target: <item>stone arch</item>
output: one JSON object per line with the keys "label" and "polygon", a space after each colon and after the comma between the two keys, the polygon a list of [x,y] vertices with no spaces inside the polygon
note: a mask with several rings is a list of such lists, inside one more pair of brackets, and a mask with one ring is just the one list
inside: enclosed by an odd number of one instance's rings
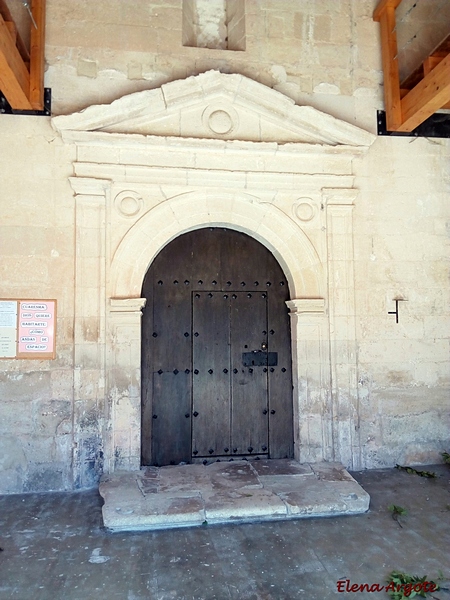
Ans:
{"label": "stone arch", "polygon": [[139,219],[123,238],[112,259],[111,268],[111,298],[140,298],[143,279],[150,264],[163,247],[179,235],[203,226],[228,227],[247,234],[260,242],[270,250],[281,266],[288,280],[291,298],[323,298],[325,293],[325,284],[322,264],[316,250],[302,229],[290,218],[269,202],[260,202],[258,197],[245,193],[192,191],[172,198],[156,206]]}

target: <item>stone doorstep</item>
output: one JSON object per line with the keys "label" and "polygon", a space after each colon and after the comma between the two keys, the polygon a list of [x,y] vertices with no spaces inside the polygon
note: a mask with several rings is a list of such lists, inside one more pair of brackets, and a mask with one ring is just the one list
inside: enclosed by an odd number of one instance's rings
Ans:
{"label": "stone doorstep", "polygon": [[113,531],[155,530],[211,524],[242,523],[357,514],[366,512],[369,508],[370,497],[340,463],[300,464],[292,460],[279,460],[218,462],[207,465],[184,465],[144,468],[140,471],[128,472],[121,471],[102,477],[99,491],[105,501],[102,510],[105,527]]}

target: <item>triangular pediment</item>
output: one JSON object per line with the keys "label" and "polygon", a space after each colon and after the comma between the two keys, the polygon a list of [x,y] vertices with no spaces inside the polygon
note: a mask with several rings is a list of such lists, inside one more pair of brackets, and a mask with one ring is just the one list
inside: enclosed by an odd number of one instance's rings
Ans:
{"label": "triangular pediment", "polygon": [[301,143],[333,145],[370,146],[375,138],[373,134],[311,107],[296,105],[292,99],[260,83],[238,74],[224,74],[217,71],[209,72],[164,84],[158,89],[143,91],[124,96],[108,105],[94,105],[78,113],[53,118],[53,126],[60,131],[99,131],[118,134],[136,134],[156,136],[250,141],[254,142]]}

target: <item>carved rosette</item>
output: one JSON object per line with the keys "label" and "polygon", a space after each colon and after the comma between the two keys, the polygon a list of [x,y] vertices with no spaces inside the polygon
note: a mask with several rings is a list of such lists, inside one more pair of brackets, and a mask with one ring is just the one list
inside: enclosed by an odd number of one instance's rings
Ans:
{"label": "carved rosette", "polygon": [[224,136],[229,135],[236,130],[239,124],[239,120],[238,113],[229,105],[213,103],[215,104],[210,105],[203,111],[202,118],[203,125],[208,132],[215,135]]}
{"label": "carved rosette", "polygon": [[293,216],[298,220],[304,223],[306,223],[313,220],[317,213],[317,208],[314,204],[312,199],[308,197],[303,197],[298,199],[293,203],[292,210]]}
{"label": "carved rosette", "polygon": [[118,213],[122,216],[128,218],[132,218],[137,216],[142,211],[143,207],[143,200],[141,196],[135,192],[129,190],[125,190],[116,195],[114,201],[114,205]]}

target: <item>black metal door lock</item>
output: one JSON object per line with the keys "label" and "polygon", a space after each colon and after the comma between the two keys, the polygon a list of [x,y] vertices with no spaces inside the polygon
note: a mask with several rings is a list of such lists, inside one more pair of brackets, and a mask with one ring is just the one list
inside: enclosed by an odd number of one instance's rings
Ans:
{"label": "black metal door lock", "polygon": [[242,353],[242,361],[244,367],[255,366],[277,366],[278,356],[278,352],[269,352],[261,350],[254,350],[256,351]]}

